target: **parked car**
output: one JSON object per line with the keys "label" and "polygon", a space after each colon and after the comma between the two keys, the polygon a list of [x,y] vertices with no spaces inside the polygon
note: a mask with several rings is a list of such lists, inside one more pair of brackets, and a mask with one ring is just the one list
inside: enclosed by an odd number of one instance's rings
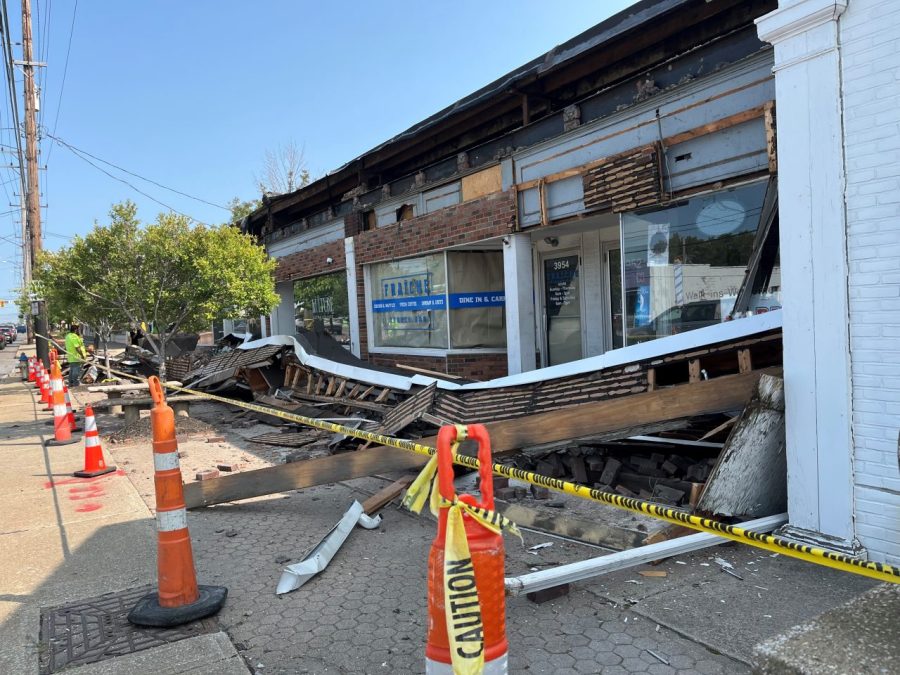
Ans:
{"label": "parked car", "polygon": [[717,300],[701,300],[682,305],[674,306],[662,312],[647,324],[628,331],[629,344],[633,344],[717,324],[722,322],[721,311],[721,303]]}
{"label": "parked car", "polygon": [[5,334],[0,334],[0,350],[5,349],[7,343],[6,340]]}
{"label": "parked car", "polygon": [[15,324],[0,324],[0,331],[4,336],[7,343],[11,343],[16,341],[18,333]]}

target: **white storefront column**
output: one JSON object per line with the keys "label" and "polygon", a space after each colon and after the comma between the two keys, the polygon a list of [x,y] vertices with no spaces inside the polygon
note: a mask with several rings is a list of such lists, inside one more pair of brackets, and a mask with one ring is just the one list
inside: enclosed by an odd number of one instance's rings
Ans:
{"label": "white storefront column", "polygon": [[296,331],[293,281],[276,282],[276,291],[280,298],[280,302],[276,307],[272,314],[272,325],[273,335],[285,335],[294,336]]}
{"label": "white storefront column", "polygon": [[780,258],[782,279],[789,525],[781,532],[786,536],[854,553],[862,553],[855,537],[853,518],[853,484],[846,216],[838,20],[846,6],[846,0],[782,0],[778,9],[757,20],[759,37],[775,46],[775,63],[780,225]]}
{"label": "white storefront column", "polygon": [[347,277],[348,309],[350,332],[350,350],[352,354],[359,358],[361,354],[360,347],[360,333],[359,310],[357,292],[357,272],[356,267],[354,241],[352,237],[344,238],[346,273]]}
{"label": "white storefront column", "polygon": [[508,368],[509,375],[530,371],[536,369],[536,355],[533,260],[531,236],[525,233],[516,233],[504,237],[503,254]]}

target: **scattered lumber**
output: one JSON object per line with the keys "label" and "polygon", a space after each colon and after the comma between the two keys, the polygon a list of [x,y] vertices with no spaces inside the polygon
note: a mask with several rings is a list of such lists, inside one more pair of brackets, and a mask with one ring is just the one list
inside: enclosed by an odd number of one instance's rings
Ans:
{"label": "scattered lumber", "polygon": [[409,475],[401,478],[386,486],[363,502],[363,510],[366,514],[371,516],[398,497],[415,479],[415,475]]}
{"label": "scattered lumber", "polygon": [[[586,403],[561,410],[535,414],[516,419],[487,423],[494,455],[508,454],[530,446],[580,438],[630,428],[637,425],[743,408],[755,389],[760,378],[767,371],[755,371],[745,374],[725,376],[710,380],[605,401]],[[377,447],[372,449],[281,465],[186,485],[186,501],[189,508],[238,500],[371,475],[375,473],[419,467],[426,461],[423,456],[388,447]],[[417,441],[423,445],[434,447],[437,438],[433,436]]]}
{"label": "scattered lumber", "polygon": [[234,474],[202,482],[188,483],[184,486],[185,504],[190,509],[217,504],[358,478],[384,472],[397,471],[420,467],[426,460],[422,457],[399,449],[385,448],[378,450],[362,451],[306,460]]}

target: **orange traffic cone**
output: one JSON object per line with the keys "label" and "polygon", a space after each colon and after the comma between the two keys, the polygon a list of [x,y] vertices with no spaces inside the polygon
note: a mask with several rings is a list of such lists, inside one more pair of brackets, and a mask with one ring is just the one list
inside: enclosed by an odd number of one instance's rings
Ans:
{"label": "orange traffic cone", "polygon": [[85,432],[84,437],[85,453],[84,470],[74,472],[73,476],[91,478],[115,471],[116,467],[107,465],[104,459],[96,420],[91,406],[85,406]]}
{"label": "orange traffic cone", "polygon": [[150,391],[154,404],[151,410],[151,422],[153,442],[158,540],[158,590],[143,597],[128,614],[128,621],[138,625],[166,627],[179,625],[214,614],[220,610],[227,596],[227,587],[197,585],[187,520],[175,434],[174,411],[167,405],[159,379],[154,376],[149,378]]}
{"label": "orange traffic cone", "polygon": [[34,361],[34,357],[28,357],[28,382],[34,384],[36,379],[35,366]]}
{"label": "orange traffic cone", "polygon": [[52,388],[50,378],[48,372],[42,368],[41,383],[42,381],[41,394],[41,402],[45,404],[45,410],[52,410]]}
{"label": "orange traffic cone", "polygon": [[65,382],[63,382],[63,388],[67,413],[67,418],[72,432],[81,431],[81,428],[78,427],[68,388]]}
{"label": "orange traffic cone", "polygon": [[[425,673],[429,675],[453,675],[455,665],[472,667],[477,663],[483,664],[481,672],[487,675],[507,674],[508,670],[508,645],[505,626],[504,544],[502,536],[491,531],[464,511],[453,516],[461,516],[468,554],[455,559],[448,550],[454,539],[447,540],[450,505],[455,497],[451,444],[458,439],[457,427],[448,425],[441,428],[438,435],[437,452],[438,489],[446,504],[440,508],[437,535],[432,544],[428,572],[428,624]],[[474,507],[494,511],[491,450],[488,432],[482,424],[468,425],[466,434],[479,444],[481,500],[477,502],[472,495],[461,495],[458,500]]]}
{"label": "orange traffic cone", "polygon": [[65,401],[61,371],[58,362],[54,361],[52,365],[52,408],[54,415],[54,439],[48,440],[45,444],[54,446],[71,444],[76,442],[81,439],[72,436],[72,432],[68,417]]}

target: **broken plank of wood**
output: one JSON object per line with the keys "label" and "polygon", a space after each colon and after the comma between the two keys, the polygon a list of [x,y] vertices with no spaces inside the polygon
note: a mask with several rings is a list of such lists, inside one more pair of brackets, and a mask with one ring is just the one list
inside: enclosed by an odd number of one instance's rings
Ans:
{"label": "broken plank of wood", "polygon": [[372,475],[378,473],[418,468],[424,465],[427,458],[394,448],[384,448],[311,459],[224,476],[206,481],[189,483],[184,486],[184,496],[186,505],[189,509],[320,485],[328,484]]}
{"label": "broken plank of wood", "polygon": [[428,412],[432,407],[436,390],[436,383],[431,383],[391,409],[384,417],[378,428],[377,433],[388,435],[393,435],[399,432],[417,420],[424,414]]}
{"label": "broken plank of wood", "polygon": [[741,415],[720,454],[697,505],[699,511],[732,517],[758,517],[785,510],[787,503],[787,471],[785,447],[784,386],[782,378],[765,375],[759,381],[758,390]]}
{"label": "broken plank of wood", "polygon": [[312,394],[307,394],[300,392],[294,392],[293,396],[300,400],[306,400],[331,404],[335,406],[345,406],[373,411],[385,414],[390,410],[390,406],[379,404],[373,402],[344,398],[339,399],[334,397],[330,397]]}
{"label": "broken plank of wood", "polygon": [[641,532],[580,518],[569,516],[563,516],[558,513],[549,514],[533,508],[497,500],[495,504],[497,510],[506,517],[521,526],[538,530],[615,550],[623,550],[640,545],[645,535]]}
{"label": "broken plank of wood", "polygon": [[649,545],[671,540],[676,538],[693,534],[698,532],[694,529],[679,525],[670,524],[660,529],[655,531],[648,535],[643,540],[643,545]]}
{"label": "broken plank of wood", "polygon": [[380,394],[376,397],[375,402],[380,403],[385,402],[391,392],[390,388],[384,387]]}
{"label": "broken plank of wood", "polygon": [[464,379],[459,376],[448,374],[408,365],[399,363],[394,363],[395,367],[431,376],[442,379],[451,379],[455,380]]}
{"label": "broken plank of wood", "polygon": [[738,417],[734,417],[727,420],[702,436],[699,440],[704,441],[715,436],[719,433],[727,429],[736,423]]}
{"label": "broken plank of wood", "polygon": [[[650,423],[736,409],[745,406],[765,369],[743,375],[729,375],[690,385],[685,385],[604,401],[587,403],[560,410],[486,424],[491,439],[493,455],[514,452],[526,447],[570,439],[575,439]],[[424,456],[393,448],[377,447],[366,451],[344,454],[329,458],[347,464],[345,468],[297,473],[297,463],[272,467],[190,484],[185,487],[186,500],[189,490],[193,500],[187,502],[190,508],[243,499],[389,471],[422,466],[426,460]],[[435,448],[436,436],[417,440],[420,445]],[[359,401],[328,401],[332,402],[359,405]],[[228,481],[227,488],[218,489],[219,481]],[[378,458],[384,458],[385,464],[381,465]],[[767,372],[780,372],[779,368]]]}
{"label": "broken plank of wood", "polygon": [[781,373],[777,368],[743,374],[723,376],[709,380],[602,401],[592,402],[514,419],[486,423],[494,453],[569,439],[578,439],[592,435],[638,425],[677,419],[743,408],[749,400],[762,374]]}
{"label": "broken plank of wood", "polygon": [[402,493],[414,480],[416,476],[410,475],[403,477],[388,485],[364,501],[362,505],[365,514],[372,515],[392,501]]}

